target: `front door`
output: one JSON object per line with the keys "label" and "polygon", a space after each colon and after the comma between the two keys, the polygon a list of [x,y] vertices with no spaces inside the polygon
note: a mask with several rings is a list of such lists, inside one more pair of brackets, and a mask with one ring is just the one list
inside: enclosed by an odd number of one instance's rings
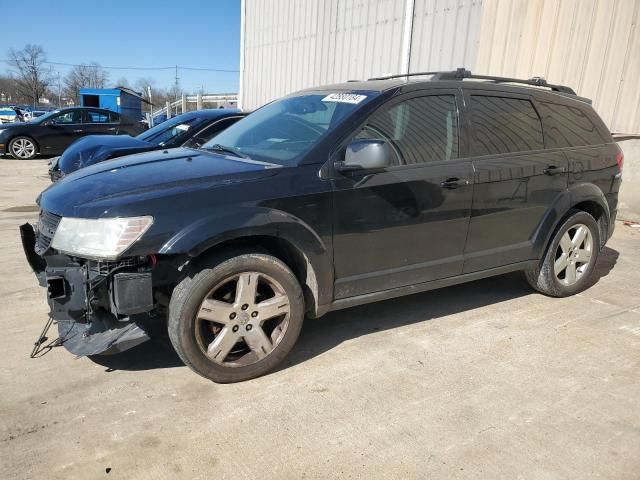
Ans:
{"label": "front door", "polygon": [[82,110],[73,110],[66,110],[49,119],[46,124],[46,132],[41,136],[40,141],[41,151],[44,153],[51,153],[58,154],[63,152],[71,143],[85,134],[82,116]]}
{"label": "front door", "polygon": [[389,102],[373,113],[353,137],[382,139],[389,143],[394,151],[394,165],[379,173],[338,175],[334,182],[334,245],[335,295],[337,299],[386,290],[461,274],[463,265],[463,253],[469,220],[472,194],[472,162],[460,158],[458,110],[459,97],[455,91],[443,91],[433,95],[413,94]]}
{"label": "front door", "polygon": [[567,159],[560,150],[545,150],[542,123],[529,96],[502,93],[472,92],[465,93],[466,104],[470,107],[470,115],[472,132],[470,146],[475,173],[472,211],[465,257],[464,273],[469,273],[534,259],[534,240],[536,232],[555,201],[567,189]]}

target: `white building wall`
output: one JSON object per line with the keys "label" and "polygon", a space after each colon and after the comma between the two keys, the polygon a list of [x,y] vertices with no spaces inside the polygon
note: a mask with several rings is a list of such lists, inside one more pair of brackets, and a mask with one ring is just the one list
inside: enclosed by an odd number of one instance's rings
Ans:
{"label": "white building wall", "polygon": [[640,134],[640,35],[638,23],[640,19],[640,0],[484,0],[481,19],[480,38],[474,72],[479,73],[527,78],[539,75],[551,82],[571,86],[578,94],[592,99],[596,109],[613,132]]}
{"label": "white building wall", "polygon": [[[402,72],[405,21],[406,0],[244,0],[242,86],[243,108],[252,109],[292,91],[313,86]],[[480,23],[481,0],[415,0],[409,70],[454,68],[461,65],[471,66],[477,49],[477,35]]]}
{"label": "white building wall", "polygon": [[243,108],[252,109],[292,91],[317,85],[344,81],[399,71],[401,63],[401,52],[405,2],[394,0],[244,0],[244,60],[241,90],[243,98]]}
{"label": "white building wall", "polygon": [[[594,99],[594,105],[613,132],[640,134],[640,34],[638,24],[640,17],[640,0],[243,0],[243,45],[241,82],[242,108],[252,109],[295,90],[325,84],[401,72],[403,65],[403,41],[408,34],[410,47],[409,71],[446,70],[464,66],[477,73],[522,77],[541,76],[552,82],[569,85],[581,95]],[[412,22],[404,21],[407,8],[413,9]]]}
{"label": "white building wall", "polygon": [[412,35],[411,50],[410,72],[442,70],[451,70],[461,67],[473,68],[475,62],[478,45],[482,4],[482,0],[415,0]]}

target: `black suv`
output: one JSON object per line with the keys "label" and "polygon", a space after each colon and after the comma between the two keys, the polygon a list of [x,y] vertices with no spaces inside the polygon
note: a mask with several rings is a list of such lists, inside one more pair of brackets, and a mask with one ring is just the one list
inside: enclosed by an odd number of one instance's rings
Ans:
{"label": "black suv", "polygon": [[38,199],[42,212],[37,226],[21,226],[26,255],[43,286],[47,286],[52,318],[57,320],[61,344],[77,355],[119,352],[148,339],[148,332],[166,318],[169,336],[181,359],[198,373],[219,383],[245,380],[271,371],[288,353],[296,342],[304,317],[317,317],[334,310],[520,270],[536,290],[557,297],[575,294],[588,286],[600,251],[613,232],[623,155],[589,102],[566,87],[548,84],[541,79],[523,80],[474,76],[466,70],[425,75],[420,81],[404,76],[345,83],[302,91],[273,102],[241,120],[198,149],[182,148],[141,154],[87,167],[49,187]]}

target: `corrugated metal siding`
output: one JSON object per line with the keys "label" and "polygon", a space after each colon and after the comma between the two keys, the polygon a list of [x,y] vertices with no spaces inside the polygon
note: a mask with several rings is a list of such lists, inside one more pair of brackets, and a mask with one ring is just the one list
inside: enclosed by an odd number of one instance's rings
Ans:
{"label": "corrugated metal siding", "polygon": [[245,0],[244,51],[244,64],[242,92],[244,109],[255,108],[271,100],[293,91],[313,86],[400,71],[405,0]]}
{"label": "corrugated metal siding", "polygon": [[640,18],[640,0],[484,0],[481,19],[480,38],[474,72],[479,73],[520,77],[542,76],[551,82],[569,85],[579,94],[593,99],[594,106],[613,132],[628,133],[640,133],[640,44],[638,25]]}
{"label": "corrugated metal siding", "polygon": [[410,67],[411,72],[442,70],[450,70],[460,67],[470,67],[474,66],[478,43],[482,4],[482,0],[415,0]]}
{"label": "corrugated metal siding", "polygon": [[[612,131],[623,133],[640,133],[640,36],[638,24],[640,17],[640,0],[415,0],[411,39],[410,72],[470,67],[476,73],[522,77],[542,76],[553,82],[572,86],[579,94],[594,99],[594,105]],[[243,108],[255,108],[290,92],[311,86],[400,72],[402,67],[402,48],[407,0],[245,0],[242,79]]]}

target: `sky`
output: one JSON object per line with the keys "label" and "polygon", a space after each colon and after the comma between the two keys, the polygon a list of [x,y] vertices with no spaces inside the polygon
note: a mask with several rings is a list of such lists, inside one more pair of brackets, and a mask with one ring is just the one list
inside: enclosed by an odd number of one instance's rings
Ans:
{"label": "sky", "polygon": [[[125,76],[132,85],[138,77],[155,77],[157,87],[168,88],[175,82],[175,65],[178,65],[179,84],[189,93],[196,92],[203,88],[206,93],[237,92],[239,79],[240,37],[240,0],[128,0],[67,0],[63,1],[41,0],[0,0],[3,20],[0,41],[0,74],[8,72],[7,52],[10,48],[21,49],[28,43],[42,45],[50,62],[74,64],[96,62],[105,67],[138,67],[146,70],[131,70],[109,69],[109,86],[114,86],[118,79]],[[184,67],[231,70],[236,72],[197,71],[180,69]],[[51,65],[63,77],[71,67]],[[153,70],[148,67],[173,67],[167,70]],[[8,19],[30,19],[27,21],[14,21]]]}

